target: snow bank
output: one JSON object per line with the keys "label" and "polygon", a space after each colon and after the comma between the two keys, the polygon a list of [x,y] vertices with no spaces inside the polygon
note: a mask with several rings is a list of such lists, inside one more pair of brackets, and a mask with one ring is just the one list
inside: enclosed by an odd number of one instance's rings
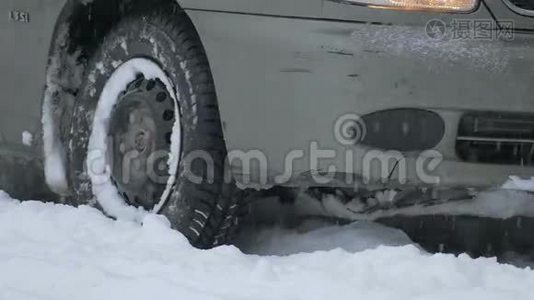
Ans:
{"label": "snow bank", "polygon": [[503,189],[514,190],[519,190],[523,191],[534,192],[534,177],[533,177],[529,179],[521,179],[520,177],[514,176],[510,176],[509,180],[502,186]]}
{"label": "snow bank", "polygon": [[338,249],[342,249],[350,253],[354,253],[376,248],[380,246],[402,246],[414,244],[406,234],[399,230],[368,222],[358,222],[344,226],[336,226],[326,222],[314,221],[309,221],[294,229],[287,229],[279,227],[269,228],[246,228],[239,238],[237,242],[240,249],[247,254],[270,255],[288,255],[302,253],[311,253],[319,251],[326,251]]}
{"label": "snow bank", "polygon": [[534,299],[534,271],[499,264],[493,259],[471,259],[467,256],[429,255],[423,253],[413,246],[383,247],[356,253],[350,253],[341,249],[281,257],[273,256],[267,257],[244,255],[235,247],[223,247],[208,251],[197,250],[189,246],[185,238],[171,230],[166,220],[150,214],[142,226],[131,222],[109,220],[94,208],[84,207],[78,208],[35,202],[19,203],[0,192],[0,288],[0,299],[189,299],[269,299],[389,299]]}

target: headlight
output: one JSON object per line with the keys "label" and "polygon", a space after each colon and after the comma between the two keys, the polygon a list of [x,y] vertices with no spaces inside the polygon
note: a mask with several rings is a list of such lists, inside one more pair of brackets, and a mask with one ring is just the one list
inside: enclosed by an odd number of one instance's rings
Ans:
{"label": "headlight", "polygon": [[408,10],[438,11],[441,12],[469,12],[474,10],[477,6],[479,0],[344,0],[347,2],[364,5],[375,8],[397,9]]}

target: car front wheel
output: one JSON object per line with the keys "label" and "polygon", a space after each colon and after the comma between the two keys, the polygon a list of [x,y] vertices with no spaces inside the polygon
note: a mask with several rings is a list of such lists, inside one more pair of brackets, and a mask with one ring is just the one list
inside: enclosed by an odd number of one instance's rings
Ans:
{"label": "car front wheel", "polygon": [[160,12],[125,18],[111,30],[89,62],[82,88],[76,100],[68,142],[69,148],[69,176],[76,204],[88,204],[87,199],[96,199],[95,204],[111,217],[140,218],[146,210],[167,216],[174,228],[183,233],[195,247],[208,248],[229,242],[236,228],[239,199],[230,176],[225,176],[226,150],[212,76],[207,59],[194,27],[182,11],[174,13]]}

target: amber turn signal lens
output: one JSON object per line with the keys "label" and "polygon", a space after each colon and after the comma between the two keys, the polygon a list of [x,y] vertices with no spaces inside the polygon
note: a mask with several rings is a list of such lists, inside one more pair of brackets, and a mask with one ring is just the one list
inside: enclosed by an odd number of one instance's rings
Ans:
{"label": "amber turn signal lens", "polygon": [[360,4],[375,8],[394,9],[411,10],[428,11],[451,12],[469,12],[474,10],[478,4],[478,0],[347,0],[356,4]]}

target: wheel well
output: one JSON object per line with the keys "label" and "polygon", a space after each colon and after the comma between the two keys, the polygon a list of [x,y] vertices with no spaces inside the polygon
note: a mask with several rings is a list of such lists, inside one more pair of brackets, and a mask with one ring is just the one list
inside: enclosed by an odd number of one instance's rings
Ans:
{"label": "wheel well", "polygon": [[[69,0],[63,8],[57,21],[50,50],[50,57],[56,56],[58,60],[68,57],[73,58],[78,67],[82,67],[95,51],[102,40],[113,27],[125,17],[131,15],[144,13],[155,10],[164,10],[171,13],[181,9],[178,3],[174,0],[95,0],[91,1],[85,0]],[[63,88],[71,91],[75,91],[77,87],[69,86],[64,86]]]}
{"label": "wheel well", "polygon": [[56,23],[49,52],[49,57],[47,69],[45,96],[42,105],[50,107],[50,111],[54,113],[53,120],[62,120],[56,126],[60,136],[64,136],[70,124],[70,110],[82,84],[87,63],[110,30],[124,18],[133,15],[142,15],[157,10],[172,14],[183,10],[175,0],[68,0],[61,12]]}
{"label": "wheel well", "polygon": [[[42,115],[43,131],[44,154],[46,165],[45,171],[49,187],[58,194],[66,194],[68,187],[66,176],[68,160],[67,149],[70,145],[64,145],[65,138],[70,129],[73,108],[76,97],[82,85],[87,63],[107,34],[125,17],[137,14],[141,15],[156,10],[174,13],[182,10],[176,0],[68,0],[62,9],[56,23],[50,47],[46,78]],[[53,170],[61,168],[61,172]]]}

